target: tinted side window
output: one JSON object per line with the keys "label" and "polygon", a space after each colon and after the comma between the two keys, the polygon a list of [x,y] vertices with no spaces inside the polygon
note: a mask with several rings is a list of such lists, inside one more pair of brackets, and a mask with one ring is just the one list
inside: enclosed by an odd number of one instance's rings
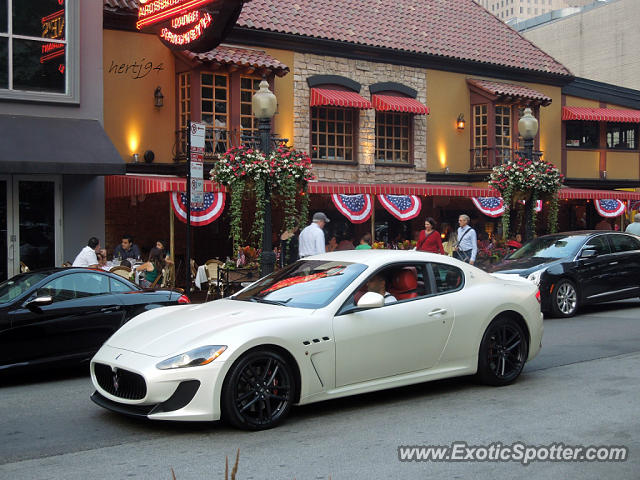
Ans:
{"label": "tinted side window", "polygon": [[111,292],[114,293],[119,293],[132,291],[132,288],[123,282],[120,281],[112,278],[110,278],[110,284]]}
{"label": "tinted side window", "polygon": [[464,274],[460,269],[454,266],[444,264],[432,263],[431,266],[435,279],[436,289],[436,293],[443,293],[457,290],[462,287],[464,280]]}
{"label": "tinted side window", "polygon": [[599,236],[595,237],[588,241],[583,248],[583,251],[587,249],[591,249],[596,251],[598,255],[603,255],[611,253],[609,245],[604,235]]}
{"label": "tinted side window", "polygon": [[109,277],[96,273],[75,273],[62,276],[57,278],[40,289],[38,293],[45,293],[51,295],[55,303],[56,302],[110,293],[109,286]]}
{"label": "tinted side window", "polygon": [[640,242],[630,236],[621,234],[619,235],[609,235],[610,240],[613,248],[613,251],[617,253],[622,252],[640,249]]}

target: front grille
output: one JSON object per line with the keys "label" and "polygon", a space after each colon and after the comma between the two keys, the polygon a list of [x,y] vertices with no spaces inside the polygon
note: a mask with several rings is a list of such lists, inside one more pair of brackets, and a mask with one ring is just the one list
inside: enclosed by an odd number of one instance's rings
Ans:
{"label": "front grille", "polygon": [[141,375],[122,369],[115,369],[115,372],[110,366],[103,364],[97,363],[93,365],[96,379],[100,387],[111,395],[121,398],[131,400],[136,400],[143,399],[146,395],[147,390],[145,380]]}

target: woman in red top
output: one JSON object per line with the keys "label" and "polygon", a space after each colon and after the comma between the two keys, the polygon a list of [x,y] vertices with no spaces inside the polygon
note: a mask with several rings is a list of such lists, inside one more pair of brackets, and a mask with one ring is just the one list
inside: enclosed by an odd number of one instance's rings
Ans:
{"label": "woman in red top", "polygon": [[419,237],[417,244],[416,249],[420,251],[424,251],[434,253],[445,254],[442,244],[440,233],[435,230],[436,224],[435,220],[428,216],[425,220],[425,230],[421,231]]}

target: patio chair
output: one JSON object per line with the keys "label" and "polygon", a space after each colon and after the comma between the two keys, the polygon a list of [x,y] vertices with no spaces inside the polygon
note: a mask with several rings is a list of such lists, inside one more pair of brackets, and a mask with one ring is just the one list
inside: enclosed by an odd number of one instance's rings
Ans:
{"label": "patio chair", "polygon": [[206,294],[205,302],[208,301],[209,296],[211,295],[215,296],[219,292],[218,269],[225,263],[221,261],[216,259],[210,259],[205,262],[205,270],[207,275],[208,287],[207,296]]}
{"label": "patio chair", "polygon": [[175,273],[176,269],[174,264],[169,264],[165,266],[162,272],[162,279],[161,288],[167,288],[171,289],[175,287]]}
{"label": "patio chair", "polygon": [[122,277],[130,281],[132,269],[131,268],[126,266],[121,265],[119,266],[115,266],[113,267],[108,271]]}

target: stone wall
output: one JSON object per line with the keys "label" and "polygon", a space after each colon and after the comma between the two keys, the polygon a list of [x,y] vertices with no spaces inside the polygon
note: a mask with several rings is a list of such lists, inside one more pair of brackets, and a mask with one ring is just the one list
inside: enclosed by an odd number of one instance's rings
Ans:
{"label": "stone wall", "polygon": [[[426,74],[425,70],[401,66],[310,54],[302,54],[296,53],[294,59],[294,135],[296,148],[310,150],[310,125],[309,88],[307,78],[314,75],[340,75],[358,82],[363,86],[359,93],[366,98],[370,98],[369,85],[381,82],[398,82],[418,91],[417,100],[426,104]],[[314,172],[318,180],[360,183],[395,183],[406,182],[415,183],[426,182],[426,119],[424,115],[415,115],[413,125],[414,165],[406,167],[397,167],[374,165],[375,143],[375,110],[370,110],[360,110],[359,125],[358,165],[339,165],[314,162]]]}

